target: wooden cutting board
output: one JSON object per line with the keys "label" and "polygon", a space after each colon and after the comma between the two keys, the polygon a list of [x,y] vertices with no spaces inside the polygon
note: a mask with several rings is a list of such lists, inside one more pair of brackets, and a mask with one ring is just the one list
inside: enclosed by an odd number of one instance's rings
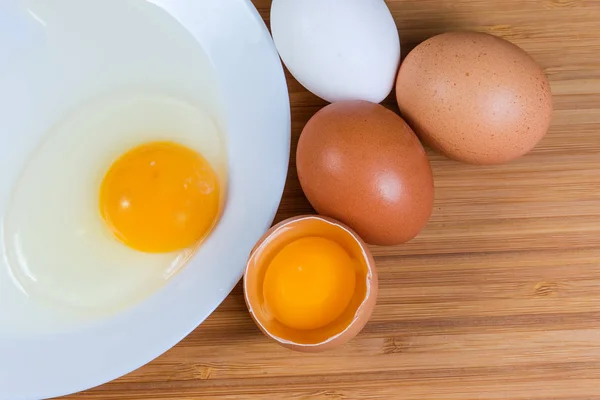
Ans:
{"label": "wooden cutting board", "polygon": [[[504,37],[523,47],[546,69],[555,95],[556,111],[551,132],[533,153],[506,166],[474,167],[453,162],[431,153],[436,182],[436,209],[426,232],[409,244],[391,248],[374,248],[381,281],[380,299],[372,320],[361,335],[343,349],[320,355],[295,354],[270,342],[260,333],[248,315],[239,286],[209,320],[171,351],[126,377],[68,400],[267,399],[434,399],[571,400],[600,399],[600,0],[389,0],[389,4],[400,29],[404,54],[429,36],[449,30],[472,29]],[[294,145],[304,124],[324,104],[289,77],[292,106]],[[288,183],[278,220],[311,211],[300,190],[292,160]],[[268,20],[270,0],[254,0],[262,15]]]}

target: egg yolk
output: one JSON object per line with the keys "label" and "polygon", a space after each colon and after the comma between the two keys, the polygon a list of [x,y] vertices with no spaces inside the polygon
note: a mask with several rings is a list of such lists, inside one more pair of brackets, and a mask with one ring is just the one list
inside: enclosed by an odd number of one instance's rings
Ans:
{"label": "egg yolk", "polygon": [[277,321],[290,328],[302,330],[320,329],[336,320],[348,306],[354,294],[356,282],[356,273],[353,261],[343,247],[331,240],[319,237],[307,237],[295,241],[285,246],[273,259],[267,269],[263,285],[264,305]]}
{"label": "egg yolk", "polygon": [[100,210],[103,218],[116,237],[129,247],[143,252],[154,253],[166,253],[192,246],[208,234],[215,223],[218,216],[220,203],[220,191],[218,178],[214,170],[204,157],[192,150],[179,144],[167,142],[156,142],[142,145],[129,151],[112,164],[101,185],[100,194]]}

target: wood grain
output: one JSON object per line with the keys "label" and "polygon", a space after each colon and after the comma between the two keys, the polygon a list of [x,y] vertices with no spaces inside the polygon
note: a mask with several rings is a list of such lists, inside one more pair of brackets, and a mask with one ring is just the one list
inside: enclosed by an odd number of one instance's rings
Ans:
{"label": "wood grain", "polygon": [[[297,354],[278,347],[263,337],[248,316],[239,286],[210,319],[171,351],[126,377],[67,400],[250,399],[398,399],[409,400],[436,399],[573,400],[600,399],[600,173],[600,0],[393,0],[387,1],[399,26],[404,54],[424,39],[446,30],[469,29],[488,32],[508,39],[523,47],[546,69],[555,95],[556,111],[550,134],[532,154],[505,166],[474,167],[456,163],[431,153],[437,186],[435,212],[426,232],[409,244],[392,248],[374,248],[381,281],[381,295],[375,314],[363,333],[345,348],[322,355]],[[290,78],[294,144],[304,124],[324,104]],[[299,187],[292,161],[288,184],[277,220],[311,211]],[[254,0],[262,14],[267,20],[270,0]]]}

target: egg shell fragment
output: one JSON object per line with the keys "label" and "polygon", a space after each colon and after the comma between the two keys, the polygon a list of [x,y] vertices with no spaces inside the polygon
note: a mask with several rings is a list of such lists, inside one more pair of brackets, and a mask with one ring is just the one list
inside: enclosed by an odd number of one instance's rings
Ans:
{"label": "egg shell fragment", "polygon": [[271,30],[276,47],[284,63],[294,77],[311,92],[330,102],[353,100],[366,100],[378,103],[385,99],[393,89],[400,60],[400,41],[395,22],[384,0],[274,0],[271,9]]}
{"label": "egg shell fragment", "polygon": [[[309,353],[323,352],[343,345],[350,341],[364,328],[372,314],[377,301],[378,287],[378,277],[373,257],[367,246],[358,235],[345,225],[330,218],[313,215],[305,215],[291,218],[281,222],[274,226],[258,241],[249,258],[244,275],[244,288],[245,300],[250,314],[257,325],[264,334],[281,345],[292,350]],[[338,320],[326,327],[310,331],[298,331],[290,329],[271,319],[264,307],[264,299],[262,299],[262,282],[270,261],[281,248],[297,239],[308,236],[336,237],[353,256],[357,258],[364,270],[362,282],[364,293],[359,290],[346,311]]]}
{"label": "egg shell fragment", "polygon": [[504,163],[528,153],[546,134],[550,125],[553,109],[551,88],[542,68],[522,49],[508,41],[488,34],[475,32],[450,32],[433,37],[419,45],[409,54],[401,65],[397,80],[396,93],[401,114],[420,137],[430,146],[450,158],[468,163],[485,165]]}
{"label": "egg shell fragment", "polygon": [[306,125],[299,140],[296,159],[299,180],[307,198],[318,213],[342,221],[358,233],[367,243],[377,245],[397,245],[411,240],[421,232],[432,214],[434,198],[434,185],[431,167],[427,156],[417,137],[407,124],[396,114],[380,105],[362,101],[334,103],[320,110]]}

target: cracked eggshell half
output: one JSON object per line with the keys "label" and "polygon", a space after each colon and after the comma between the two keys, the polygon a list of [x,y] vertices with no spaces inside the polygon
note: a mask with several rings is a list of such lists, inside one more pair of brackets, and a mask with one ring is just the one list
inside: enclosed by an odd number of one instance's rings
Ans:
{"label": "cracked eggshell half", "polygon": [[[244,276],[244,290],[246,303],[253,319],[264,334],[281,345],[290,349],[303,352],[321,352],[341,346],[353,339],[366,325],[375,307],[378,290],[378,280],[373,257],[366,244],[358,235],[345,225],[330,218],[313,215],[295,217],[284,221],[271,228],[259,241],[249,257]],[[277,310],[278,305],[271,305],[273,296],[269,294],[268,276],[277,264],[276,258],[296,244],[307,240],[325,240],[335,248],[339,247],[346,255],[344,259],[350,260],[350,269],[354,275],[351,280],[345,279],[342,286],[331,277],[337,276],[329,271],[330,262],[321,264],[312,273],[322,272],[324,278],[309,276],[311,282],[318,281],[322,287],[315,289],[314,285],[296,286],[301,290],[306,289],[304,296],[300,296],[298,301],[291,306],[289,301],[290,289],[286,293],[282,288],[286,283],[276,285],[276,290],[285,293],[278,298],[285,302],[291,314],[282,314],[281,309]],[[331,293],[337,294],[351,289],[347,300],[347,306],[334,315],[329,315],[330,320],[322,318],[321,310],[327,310],[332,299]],[[299,309],[318,306],[313,313],[305,313],[304,316],[313,316],[321,321],[317,325],[300,327],[288,322],[299,319]],[[297,275],[297,257],[293,257],[292,266],[285,266],[295,269],[288,282],[297,283],[303,279],[301,275]],[[311,252],[316,251],[315,260],[327,259],[327,255],[310,248],[304,251],[299,257],[310,257]],[[338,305],[339,297],[333,301]],[[330,296],[320,296],[324,292]]]}

